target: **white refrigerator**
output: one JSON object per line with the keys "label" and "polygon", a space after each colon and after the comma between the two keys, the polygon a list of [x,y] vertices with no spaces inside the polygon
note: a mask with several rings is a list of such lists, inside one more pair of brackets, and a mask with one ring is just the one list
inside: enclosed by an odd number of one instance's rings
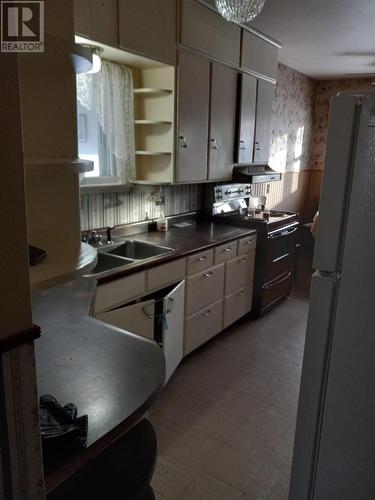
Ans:
{"label": "white refrigerator", "polygon": [[333,98],[331,103],[319,222],[313,265],[316,270],[312,280],[311,295],[297,419],[289,500],[375,500],[375,92],[361,95],[343,94]]}

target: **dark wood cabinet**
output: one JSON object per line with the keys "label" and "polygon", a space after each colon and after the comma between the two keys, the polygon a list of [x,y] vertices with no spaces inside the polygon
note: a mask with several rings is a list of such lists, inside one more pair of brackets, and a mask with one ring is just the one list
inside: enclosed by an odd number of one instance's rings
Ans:
{"label": "dark wood cabinet", "polygon": [[268,82],[269,81],[259,79],[257,87],[257,101],[256,112],[255,133],[254,152],[253,161],[255,162],[268,163],[270,150],[271,130],[271,123],[272,109],[275,91],[275,84]]}

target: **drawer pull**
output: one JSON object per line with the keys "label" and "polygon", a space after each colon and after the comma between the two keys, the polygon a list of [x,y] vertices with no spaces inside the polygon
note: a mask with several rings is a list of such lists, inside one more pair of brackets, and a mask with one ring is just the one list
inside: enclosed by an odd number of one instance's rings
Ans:
{"label": "drawer pull", "polygon": [[200,262],[206,262],[207,260],[207,256],[203,256],[196,259]]}
{"label": "drawer pull", "polygon": [[239,296],[244,296],[245,295],[245,291],[244,290],[240,290],[237,294]]}
{"label": "drawer pull", "polygon": [[201,314],[201,316],[206,317],[207,317],[211,314],[211,310],[209,309],[205,311]]}
{"label": "drawer pull", "polygon": [[253,240],[248,240],[250,241],[246,241],[245,244],[251,246],[253,244]]}
{"label": "drawer pull", "polygon": [[212,273],[211,271],[207,273],[203,275],[203,276],[207,278],[211,278],[213,275],[213,271]]}
{"label": "drawer pull", "polygon": [[232,248],[230,247],[228,247],[224,249],[224,252],[228,253],[232,252]]}
{"label": "drawer pull", "polygon": [[242,263],[248,262],[247,261],[246,257],[242,257],[244,258],[238,259],[240,260],[237,262]]}

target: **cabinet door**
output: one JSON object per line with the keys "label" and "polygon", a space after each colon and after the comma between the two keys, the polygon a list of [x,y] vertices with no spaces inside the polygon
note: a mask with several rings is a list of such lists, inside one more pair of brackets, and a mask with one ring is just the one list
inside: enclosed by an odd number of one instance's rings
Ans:
{"label": "cabinet door", "polygon": [[200,181],[207,179],[207,150],[209,105],[210,63],[205,59],[192,54],[181,51],[179,53],[178,78],[178,162],[176,170],[176,180],[180,182]]}
{"label": "cabinet door", "polygon": [[154,338],[154,313],[155,303],[154,299],[149,301],[143,302],[127,306],[104,313],[96,315],[95,318],[106,323],[127,331],[153,340]]}
{"label": "cabinet door", "polygon": [[271,124],[272,108],[275,91],[275,85],[265,80],[258,80],[257,104],[255,134],[254,157],[254,162],[258,162],[267,163],[269,159],[271,132]]}
{"label": "cabinet door", "polygon": [[74,7],[75,32],[83,36],[108,45],[118,47],[118,0],[74,0]]}
{"label": "cabinet door", "polygon": [[184,318],[185,283],[186,281],[182,281],[163,299],[163,312],[165,315],[166,320],[163,325],[162,340],[163,351],[166,359],[166,375],[165,384],[167,382],[176,369],[183,357],[183,340]]}
{"label": "cabinet door", "polygon": [[197,0],[181,0],[181,25],[180,42],[185,45],[208,55],[236,66],[239,66],[241,39],[241,28],[233,23],[229,23],[222,18],[219,14],[202,5]]}
{"label": "cabinet door", "polygon": [[225,297],[224,300],[223,328],[225,328],[236,321],[251,310],[252,302],[252,294],[253,288],[251,284],[249,286],[241,288],[233,293]]}
{"label": "cabinet door", "polygon": [[257,91],[257,78],[242,73],[240,76],[240,91],[241,93],[239,119],[239,132],[238,137],[239,141],[238,146],[238,154],[237,159],[238,163],[251,163],[253,160],[254,138],[256,109]]}
{"label": "cabinet door", "polygon": [[119,42],[118,23],[118,0],[90,0],[90,22],[92,37],[95,40],[111,46],[118,47]]}
{"label": "cabinet door", "polygon": [[171,64],[175,64],[176,60],[176,0],[119,0],[119,38],[120,48],[127,50]]}
{"label": "cabinet door", "polygon": [[278,57],[278,48],[253,34],[243,29],[242,38],[241,66],[245,69],[252,71],[256,74],[271,78],[276,80],[277,75]]}
{"label": "cabinet door", "polygon": [[191,315],[223,297],[224,285],[224,264],[219,265],[214,267],[197,275],[187,278],[186,301],[186,315]]}
{"label": "cabinet door", "polygon": [[184,344],[184,354],[185,356],[201,345],[209,340],[216,335],[221,332],[223,323],[223,298],[215,303],[210,305],[206,308],[185,319]]}
{"label": "cabinet door", "polygon": [[209,141],[209,180],[230,180],[232,177],[234,158],[236,123],[237,95],[237,90],[238,72],[230,68],[220,64],[212,63],[211,82],[210,134]]}
{"label": "cabinet door", "polygon": [[250,252],[249,254],[243,255],[231,260],[226,263],[225,276],[225,293],[226,295],[230,294],[240,288],[248,285],[253,282],[254,268],[255,256],[255,252]]}

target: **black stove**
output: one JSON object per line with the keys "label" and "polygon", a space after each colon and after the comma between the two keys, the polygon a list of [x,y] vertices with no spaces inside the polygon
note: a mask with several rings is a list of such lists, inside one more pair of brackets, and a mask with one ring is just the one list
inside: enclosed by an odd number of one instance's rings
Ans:
{"label": "black stove", "polygon": [[214,222],[249,228],[257,230],[257,244],[254,277],[253,306],[253,315],[259,315],[265,313],[286,298],[290,292],[293,282],[296,253],[296,236],[299,224],[297,213],[282,211],[259,209],[249,209],[248,206],[254,206],[254,200],[251,196],[251,185],[219,185],[214,188],[212,208],[211,209]]}

